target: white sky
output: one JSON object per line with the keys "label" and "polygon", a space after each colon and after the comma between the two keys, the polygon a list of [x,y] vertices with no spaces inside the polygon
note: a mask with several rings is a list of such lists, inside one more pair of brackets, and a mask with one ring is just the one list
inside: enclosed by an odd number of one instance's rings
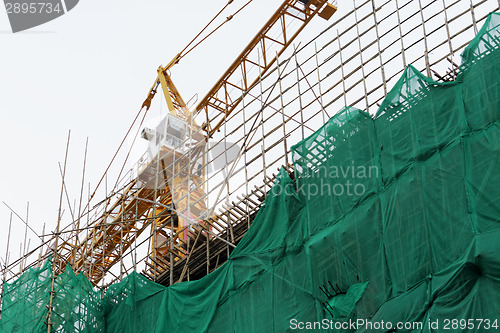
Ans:
{"label": "white sky", "polygon": [[[154,79],[158,65],[168,63],[227,2],[227,0],[194,1],[152,0],[141,1],[121,0],[82,0],[72,11],[53,21],[21,33],[12,34],[6,13],[0,8],[0,173],[2,178],[0,190],[0,257],[4,262],[10,211],[1,201],[4,201],[22,216],[26,216],[26,202],[30,203],[29,223],[41,235],[43,224],[47,223],[47,233],[55,229],[57,218],[61,180],[57,162],[63,162],[68,130],[72,130],[67,176],[67,186],[72,203],[79,198],[85,139],[89,137],[86,184],[94,188],[139,109]],[[197,92],[200,100],[280,4],[281,0],[254,0],[252,4],[215,35],[190,54],[172,71],[173,79],[186,101]],[[10,261],[18,258],[20,242],[24,239],[24,224],[14,217]],[[306,38],[331,24],[317,17],[300,36]],[[223,17],[235,12],[247,0],[235,0]],[[147,147],[140,144],[131,160],[136,160]],[[166,110],[156,106],[149,111],[153,117]],[[30,248],[40,243],[33,238]],[[65,211],[64,221],[68,221],[69,212]],[[121,167],[123,155],[115,166]]]}

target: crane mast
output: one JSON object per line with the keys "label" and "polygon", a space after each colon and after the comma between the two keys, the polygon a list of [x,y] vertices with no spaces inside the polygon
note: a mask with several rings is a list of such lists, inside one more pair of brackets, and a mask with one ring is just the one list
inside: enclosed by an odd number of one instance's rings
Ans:
{"label": "crane mast", "polygon": [[[191,113],[170,77],[169,71],[183,56],[179,53],[171,62],[158,68],[155,80],[142,107],[148,109],[160,86],[163,92],[169,111],[164,124],[165,136],[156,136],[155,130],[143,131],[143,137],[156,144],[156,150],[142,166],[137,178],[115,195],[108,199],[104,211],[95,221],[88,235],[72,243],[68,240],[60,245],[58,250],[63,260],[70,263],[75,271],[83,272],[96,286],[145,230],[149,229],[152,234],[151,251],[146,262],[148,273],[153,278],[163,273],[171,260],[180,260],[186,255],[184,239],[190,223],[196,222],[210,234],[210,225],[204,224],[203,219],[209,219],[201,212],[206,211],[205,176],[192,162],[204,157],[204,143],[216,133],[239,104],[244,96],[258,81],[260,76],[266,72],[316,14],[328,20],[336,11],[336,7],[325,0],[285,0],[264,26]],[[181,136],[185,146],[175,147],[167,137],[174,132]],[[169,135],[168,126],[174,128]],[[300,23],[293,28],[292,22]],[[184,128],[185,134],[178,128]],[[169,244],[169,239],[175,240]]]}

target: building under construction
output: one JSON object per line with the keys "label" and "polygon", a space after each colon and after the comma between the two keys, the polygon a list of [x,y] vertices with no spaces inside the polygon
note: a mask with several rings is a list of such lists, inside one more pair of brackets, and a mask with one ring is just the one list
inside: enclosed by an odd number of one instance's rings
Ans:
{"label": "building under construction", "polygon": [[[500,3],[496,0],[356,0],[331,3],[324,0],[286,0],[197,106],[185,102],[168,73],[196,41],[189,45],[166,66],[159,67],[137,119],[145,116],[155,99],[165,99],[169,111],[155,128],[143,127],[138,135],[149,143],[148,152],[117,181],[104,199],[92,196],[81,215],[69,221],[60,218],[51,237],[45,237],[39,246],[2,267],[3,278],[0,332],[282,332],[308,330],[331,332],[497,332],[500,319],[500,199],[495,193],[500,186],[500,61]],[[328,19],[325,30],[304,35],[310,20]]]}

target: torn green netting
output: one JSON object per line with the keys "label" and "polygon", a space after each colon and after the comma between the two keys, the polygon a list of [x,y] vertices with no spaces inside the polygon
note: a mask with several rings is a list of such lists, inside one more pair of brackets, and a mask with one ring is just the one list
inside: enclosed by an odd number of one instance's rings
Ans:
{"label": "torn green netting", "polygon": [[[492,324],[500,319],[500,55],[500,16],[495,13],[489,16],[480,32],[465,50],[457,81],[449,83],[434,82],[409,66],[385,99],[375,117],[354,108],[343,109],[314,134],[293,146],[294,180],[282,169],[248,232],[223,266],[200,280],[180,283],[167,288],[153,283],[135,272],[108,289],[103,297],[82,275],[75,276],[70,267],[56,278],[52,320],[56,332],[300,332],[300,324],[324,323],[314,332],[377,332],[368,325],[336,329],[329,325],[355,320],[371,323],[422,323],[422,327],[395,330],[401,332],[493,332],[484,328],[444,329],[445,320],[489,319]],[[14,282],[5,285],[0,332],[45,332],[51,277],[50,262],[41,267],[30,269]],[[442,323],[439,329],[428,325],[435,322]]]}
{"label": "torn green netting", "polygon": [[[348,319],[352,313],[357,303],[362,296],[366,289],[368,282],[363,283],[358,283],[353,285],[349,287],[345,293],[336,294],[326,301],[325,305],[328,311],[334,320]],[[331,289],[334,289],[333,285]],[[329,292],[325,292],[326,294]]]}

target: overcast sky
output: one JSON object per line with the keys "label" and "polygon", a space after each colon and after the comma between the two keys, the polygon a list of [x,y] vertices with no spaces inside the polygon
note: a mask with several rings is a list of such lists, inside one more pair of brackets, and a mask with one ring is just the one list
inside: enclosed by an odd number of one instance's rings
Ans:
{"label": "overcast sky", "polygon": [[[69,152],[67,186],[72,205],[79,198],[85,142],[89,136],[89,147],[85,188],[94,188],[139,109],[155,77],[157,67],[170,61],[228,1],[224,0],[205,1],[201,0],[185,1],[155,0],[140,1],[124,0],[82,0],[74,9],[58,19],[21,33],[12,34],[6,12],[0,8],[0,144],[2,180],[0,190],[0,258],[4,260],[10,211],[2,202],[6,203],[25,218],[27,201],[30,205],[29,224],[38,234],[42,234],[43,223],[47,224],[46,234],[54,230],[57,220],[61,182],[58,164],[63,162],[68,130],[72,130]],[[200,100],[280,4],[281,0],[266,1],[254,0],[252,4],[215,35],[190,54],[171,71],[173,79],[186,101],[198,92]],[[24,238],[24,224],[14,217],[10,261],[18,257],[20,243]],[[301,35],[305,38],[330,24],[317,18]],[[247,1],[235,0],[223,17],[230,15]],[[157,117],[166,110],[158,103],[150,111],[150,119]],[[145,144],[135,147],[133,159],[137,159],[146,148]],[[28,236],[33,237],[30,249],[39,244],[32,232],[28,230]],[[64,221],[68,221],[69,213],[66,209]],[[130,140],[124,147],[129,148]]]}

